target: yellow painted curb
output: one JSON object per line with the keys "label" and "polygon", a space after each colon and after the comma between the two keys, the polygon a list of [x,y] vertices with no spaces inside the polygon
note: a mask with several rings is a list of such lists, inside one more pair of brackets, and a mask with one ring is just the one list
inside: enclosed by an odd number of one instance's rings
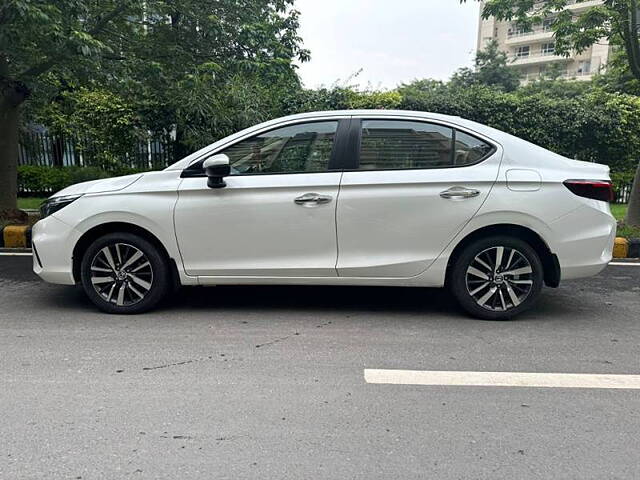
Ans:
{"label": "yellow painted curb", "polygon": [[4,248],[27,248],[27,232],[30,226],[13,226],[5,226],[3,230],[4,244]]}
{"label": "yellow painted curb", "polygon": [[619,259],[623,258],[627,258],[628,254],[629,247],[629,243],[627,239],[618,236],[615,240],[613,251],[613,257]]}

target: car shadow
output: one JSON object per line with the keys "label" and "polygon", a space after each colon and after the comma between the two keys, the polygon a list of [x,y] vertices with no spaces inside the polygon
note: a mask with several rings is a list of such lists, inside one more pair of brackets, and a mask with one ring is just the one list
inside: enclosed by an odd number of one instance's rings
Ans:
{"label": "car shadow", "polygon": [[[422,314],[425,318],[456,319],[473,319],[460,309],[452,295],[446,289],[436,288],[370,287],[350,286],[218,286],[214,287],[184,287],[169,296],[155,309],[146,315],[174,317],[178,314],[212,312],[222,315],[226,313],[257,313],[274,314],[280,312],[298,312],[302,315],[308,313],[318,315],[342,312],[349,314],[381,314],[414,316]],[[595,303],[591,294],[578,299],[562,289],[544,289],[537,306],[515,318],[516,321],[555,322],[566,320],[573,322],[581,318],[598,316],[597,311],[605,305],[599,301]],[[40,294],[32,298],[33,306],[39,309],[51,309],[71,311],[81,313],[102,315],[88,299],[80,286],[72,287],[41,284]]]}
{"label": "car shadow", "polygon": [[[181,289],[160,307],[163,311],[192,311],[247,312],[251,311],[266,312],[290,311],[304,313],[312,312],[317,314],[342,312],[350,314],[381,314],[413,316],[417,314],[432,318],[463,319],[475,320],[463,311],[448,290],[443,288],[372,287],[352,286],[219,286],[215,287],[186,287]],[[564,296],[558,290],[544,289],[537,305],[533,309],[518,316],[513,320],[520,321],[542,321],[561,318],[570,319],[575,317],[575,306],[568,308]],[[588,311],[594,307],[587,302],[580,305],[580,310]]]}
{"label": "car shadow", "polygon": [[213,309],[238,310],[257,309],[261,310],[366,311],[429,312],[441,314],[459,311],[455,301],[445,289],[419,288],[336,286],[218,286],[216,287],[187,287],[180,289],[177,293],[163,308],[178,309],[208,310]]}

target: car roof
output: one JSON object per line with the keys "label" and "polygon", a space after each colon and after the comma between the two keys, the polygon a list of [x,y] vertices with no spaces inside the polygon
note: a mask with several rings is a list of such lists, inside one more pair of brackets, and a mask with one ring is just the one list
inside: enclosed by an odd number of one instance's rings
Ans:
{"label": "car roof", "polygon": [[297,114],[282,117],[276,120],[293,119],[301,119],[330,116],[367,116],[371,115],[380,116],[403,116],[418,117],[439,118],[443,120],[461,120],[461,117],[447,115],[421,111],[399,110],[375,109],[361,109],[357,110],[338,110],[316,111]]}
{"label": "car roof", "polygon": [[196,159],[219,147],[220,145],[251,134],[256,131],[290,122],[301,120],[311,120],[327,118],[352,117],[396,117],[413,118],[425,120],[433,120],[448,123],[468,129],[479,134],[484,135],[494,141],[500,142],[505,133],[487,126],[460,117],[421,111],[371,109],[362,109],[358,110],[336,110],[318,111],[296,114],[277,118],[245,129],[210,145],[169,166],[166,170],[183,170]]}

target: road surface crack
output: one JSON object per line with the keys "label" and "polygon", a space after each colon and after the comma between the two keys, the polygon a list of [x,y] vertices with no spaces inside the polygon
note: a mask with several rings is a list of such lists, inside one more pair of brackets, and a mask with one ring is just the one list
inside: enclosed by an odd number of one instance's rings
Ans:
{"label": "road surface crack", "polygon": [[256,345],[255,348],[260,348],[266,346],[275,344],[283,341],[295,336],[299,336],[300,334],[299,332],[295,332],[294,334],[279,338],[276,339],[271,341]]}

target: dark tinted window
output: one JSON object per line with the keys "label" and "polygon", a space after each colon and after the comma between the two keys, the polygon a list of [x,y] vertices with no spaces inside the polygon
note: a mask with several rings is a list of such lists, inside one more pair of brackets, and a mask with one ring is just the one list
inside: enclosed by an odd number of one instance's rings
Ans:
{"label": "dark tinted window", "polygon": [[489,154],[493,148],[492,146],[477,138],[460,131],[456,131],[455,142],[455,154],[454,165],[459,166],[472,164],[477,162]]}
{"label": "dark tinted window", "polygon": [[472,136],[445,126],[423,122],[395,120],[363,120],[362,125],[362,134],[360,154],[360,170],[395,169],[417,169],[440,168],[473,164],[485,157],[493,149],[490,145]]}
{"label": "dark tinted window", "polygon": [[451,165],[451,147],[453,132],[451,128],[438,125],[421,122],[386,120],[364,120],[362,124],[362,135],[360,157],[360,169],[366,170],[387,169],[433,168]]}
{"label": "dark tinted window", "polygon": [[316,172],[326,171],[330,160],[338,122],[319,122],[296,125],[276,129],[240,142],[220,152],[226,154],[230,159],[232,175],[245,174],[275,173]]}

